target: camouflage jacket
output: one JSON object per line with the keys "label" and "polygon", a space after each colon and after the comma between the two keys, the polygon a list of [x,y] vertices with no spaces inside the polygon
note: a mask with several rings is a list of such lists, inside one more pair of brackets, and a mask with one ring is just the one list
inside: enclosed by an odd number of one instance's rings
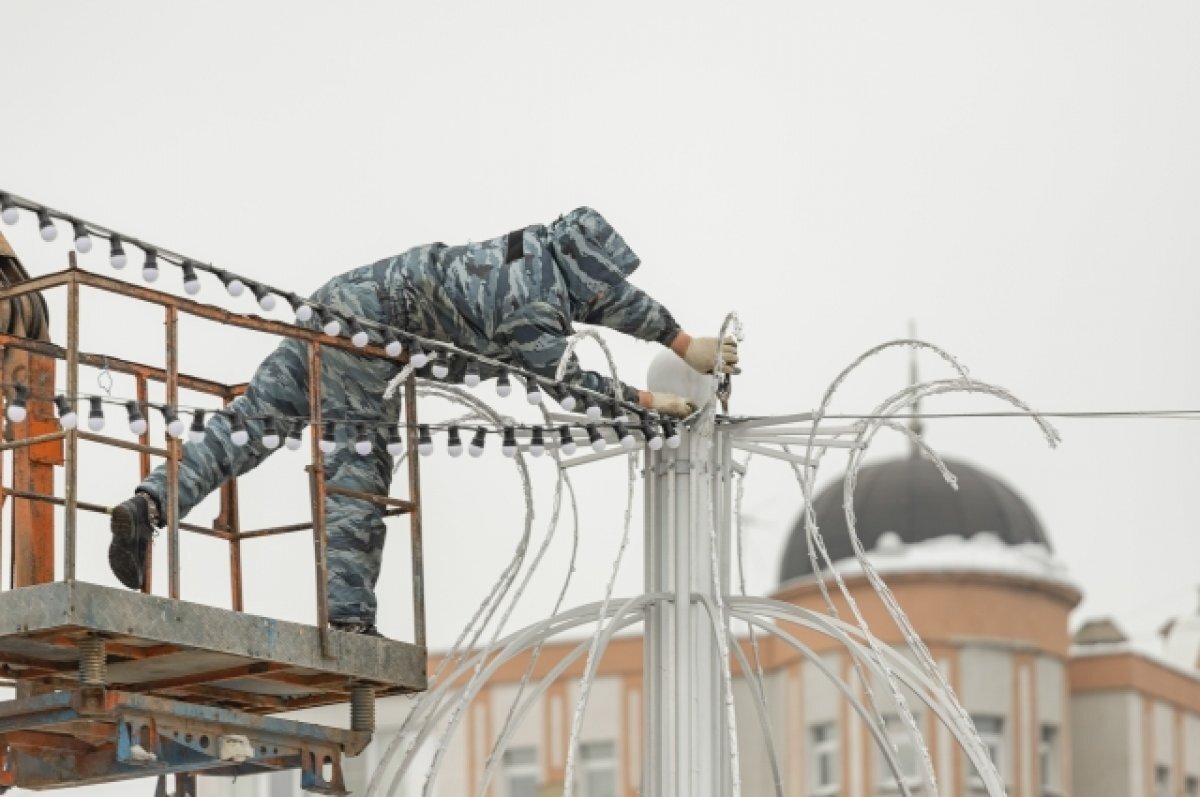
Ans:
{"label": "camouflage jacket", "polygon": [[[605,326],[641,339],[669,345],[680,328],[666,308],[626,280],[641,262],[617,232],[596,211],[582,206],[548,225],[534,225],[499,237],[463,246],[424,245],[341,276],[343,290],[374,284],[384,321],[424,337],[443,340],[503,362],[509,362],[546,377],[553,377],[576,322]],[[564,381],[611,395],[612,380],[595,372],[582,370],[573,354],[564,373]],[[448,381],[461,383],[466,371],[466,361],[451,361]],[[636,389],[624,388],[625,400],[636,401]],[[480,374],[485,379],[496,375],[496,370],[483,367]]]}

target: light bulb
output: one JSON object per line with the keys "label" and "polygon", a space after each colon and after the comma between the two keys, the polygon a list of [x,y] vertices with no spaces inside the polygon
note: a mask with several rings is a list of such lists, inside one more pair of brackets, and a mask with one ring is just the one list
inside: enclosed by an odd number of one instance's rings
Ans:
{"label": "light bulb", "polygon": [[528,404],[535,405],[540,404],[542,400],[542,394],[534,379],[530,378],[525,381],[526,387],[526,400]]}
{"label": "light bulb", "polygon": [[72,221],[75,248],[80,254],[85,254],[91,251],[93,244],[92,240],[88,233],[84,224],[76,219]]}
{"label": "light bulb", "polygon": [[570,412],[575,409],[577,402],[573,394],[568,390],[561,386],[557,386],[554,393],[556,399],[564,411]]}
{"label": "light bulb", "polygon": [[462,454],[463,448],[458,427],[451,425],[447,431],[447,453],[453,457],[457,457]]}
{"label": "light bulb", "polygon": [[239,277],[226,274],[222,274],[222,280],[228,293],[233,297],[240,297],[243,293],[245,289],[245,285]]}
{"label": "light bulb", "polygon": [[588,424],[586,428],[590,443],[593,450],[598,453],[603,451],[607,448],[607,443],[601,435],[596,426],[592,424]]}
{"label": "light bulb", "polygon": [[40,234],[44,241],[50,242],[56,239],[58,232],[53,220],[45,209],[39,209],[37,212]]}
{"label": "light bulb", "polygon": [[99,432],[104,428],[105,420],[102,405],[102,398],[93,396],[89,398],[90,408],[88,422],[88,428],[94,432]]}
{"label": "light bulb", "polygon": [[496,380],[496,391],[499,396],[506,397],[510,395],[512,389],[509,375],[507,370],[502,370]]}
{"label": "light bulb", "polygon": [[263,423],[263,434],[261,440],[264,447],[269,450],[273,450],[279,447],[282,441],[274,417],[266,417]]}
{"label": "light bulb", "polygon": [[302,434],[302,423],[298,421],[293,421],[284,440],[284,444],[287,449],[291,451],[295,451],[300,449],[302,445],[301,432]]}
{"label": "light bulb", "polygon": [[6,415],[9,420],[15,423],[23,422],[27,416],[26,404],[28,396],[28,388],[23,384],[18,383],[13,386],[14,397],[9,401],[6,412]]}
{"label": "light bulb", "polygon": [[312,319],[313,315],[313,310],[312,306],[306,303],[299,297],[293,295],[292,299],[294,300],[292,303],[296,321],[300,323],[306,323]]}
{"label": "light bulb", "polygon": [[205,437],[205,412],[202,410],[197,410],[193,412],[191,425],[188,432],[188,438],[191,443],[196,444],[201,443]]}
{"label": "light bulb", "polygon": [[542,426],[535,426],[532,431],[531,439],[528,450],[531,456],[535,457],[541,457],[545,451],[543,432]]}
{"label": "light bulb", "polygon": [[641,427],[643,435],[650,450],[657,451],[663,447],[663,439],[654,428],[652,424],[648,423],[643,423]]}
{"label": "light bulb", "polygon": [[325,454],[331,454],[336,448],[336,425],[331,421],[327,421],[324,426],[324,432],[318,446],[320,451]]}
{"label": "light bulb", "polygon": [[142,275],[143,279],[147,282],[155,282],[159,275],[156,252],[148,249],[145,253],[145,259],[143,264]]}
{"label": "light bulb", "polygon": [[0,216],[6,224],[13,225],[19,221],[19,209],[8,194],[0,193]]}
{"label": "light bulb", "polygon": [[356,441],[354,445],[355,452],[360,456],[366,456],[370,454],[372,450],[372,445],[369,434],[365,424],[358,424],[356,430]]}
{"label": "light bulb", "polygon": [[172,407],[168,406],[163,406],[162,410],[166,426],[167,434],[174,439],[178,439],[182,437],[186,430],[185,424],[181,421]]}
{"label": "light bulb", "polygon": [[481,376],[478,362],[473,358],[468,358],[466,365],[464,377],[464,383],[467,387],[474,388],[480,384],[481,380]]}
{"label": "light bulb", "polygon": [[574,454],[576,450],[576,446],[569,426],[564,425],[560,427],[560,436],[559,451],[568,456]]}
{"label": "light bulb", "polygon": [[407,345],[409,361],[415,370],[419,370],[425,367],[429,361],[429,357],[424,351],[419,341],[414,339],[409,341]]}
{"label": "light bulb", "polygon": [[261,309],[267,312],[273,311],[276,306],[276,298],[267,287],[257,283],[252,283],[250,287]]}
{"label": "light bulb", "polygon": [[324,321],[322,328],[325,334],[335,338],[341,335],[341,322],[335,317],[331,316]]}
{"label": "light bulb", "polygon": [[183,286],[185,293],[195,296],[201,290],[201,284],[193,265],[190,261],[185,261],[182,266],[183,272]]}
{"label": "light bulb", "polygon": [[511,426],[506,426],[503,433],[502,454],[506,457],[511,458],[515,456],[517,449],[517,443],[515,437],[515,429]]}
{"label": "light bulb", "polygon": [[418,451],[421,456],[427,457],[431,455],[434,449],[428,425],[422,423],[418,428]]}
{"label": "light bulb", "polygon": [[387,444],[386,450],[390,456],[395,457],[400,456],[404,451],[404,447],[397,423],[388,425]]}
{"label": "light bulb", "polygon": [[619,422],[613,425],[621,446],[628,450],[633,448],[636,444],[636,440],[624,423]]}
{"label": "light bulb", "polygon": [[148,427],[145,419],[137,402],[131,400],[126,403],[128,419],[130,431],[134,434],[139,436],[145,433]]}
{"label": "light bulb", "polygon": [[431,367],[431,372],[434,377],[438,379],[445,379],[449,373],[449,367],[444,360],[436,360]]}
{"label": "light bulb", "polygon": [[78,424],[78,416],[72,404],[65,396],[60,394],[54,400],[59,416],[60,425],[64,430],[68,430],[76,428]]}
{"label": "light bulb", "polygon": [[353,330],[351,337],[352,344],[357,347],[362,348],[368,345],[369,341],[369,334],[355,321],[352,328]]}
{"label": "light bulb", "polygon": [[128,261],[121,239],[114,234],[110,239],[110,265],[115,269],[119,270],[124,268]]}
{"label": "light bulb", "polygon": [[469,454],[475,458],[482,456],[486,441],[486,430],[482,427],[478,427],[468,448]]}
{"label": "light bulb", "polygon": [[671,449],[677,449],[681,443],[681,437],[674,424],[670,421],[663,419],[661,423],[662,428],[665,439],[666,446]]}
{"label": "light bulb", "polygon": [[599,420],[603,414],[602,409],[594,400],[589,397],[584,397],[585,407],[585,413],[588,418],[592,420]]}
{"label": "light bulb", "polygon": [[245,427],[245,423],[244,418],[237,412],[231,414],[230,424],[232,432],[230,438],[235,446],[241,447],[247,444],[249,440],[249,435]]}
{"label": "light bulb", "polygon": [[402,344],[398,340],[392,339],[385,344],[385,353],[390,357],[398,357],[402,354],[403,348]]}

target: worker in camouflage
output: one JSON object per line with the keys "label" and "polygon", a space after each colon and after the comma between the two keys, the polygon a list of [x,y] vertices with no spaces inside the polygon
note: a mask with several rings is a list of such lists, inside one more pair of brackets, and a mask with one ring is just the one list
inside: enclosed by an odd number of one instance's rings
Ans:
{"label": "worker in camouflage", "polygon": [[[683,332],[667,309],[626,280],[641,262],[621,237],[595,210],[580,207],[549,225],[535,225],[493,239],[464,246],[424,245],[335,277],[311,296],[313,302],[346,316],[370,319],[554,378],[576,322],[606,326],[638,338],[667,345],[699,372],[711,372],[719,349],[726,369],[737,370],[736,341],[692,337]],[[309,417],[306,345],[289,338],[258,367],[245,392],[209,422],[202,442],[185,444],[179,468],[179,514],[181,518],[228,478],[249,472],[273,452],[262,443],[267,418],[285,435],[292,419]],[[349,424],[336,424],[337,448],[324,458],[327,484],[378,495],[388,494],[393,463],[386,449],[385,428],[400,415],[399,394],[384,400],[387,384],[400,372],[400,363],[327,348],[322,351],[322,418],[363,422],[374,439],[370,455],[360,456],[354,450],[355,429]],[[374,592],[386,532],[379,504],[337,495],[327,495],[329,617],[334,628],[375,634],[376,600]],[[155,529],[165,524],[166,471],[160,466],[138,488],[134,497],[113,509],[110,565],[121,582],[134,590],[143,587],[145,553]],[[693,409],[682,397],[624,387],[620,397],[667,415],[683,417]],[[572,354],[563,381],[611,395],[615,386],[607,376],[582,370]],[[234,415],[244,421],[250,440],[240,447],[232,441]],[[444,381],[462,382],[468,363],[458,357]],[[480,366],[481,378],[498,376],[498,369]],[[317,329],[322,319],[316,315],[306,325]]]}

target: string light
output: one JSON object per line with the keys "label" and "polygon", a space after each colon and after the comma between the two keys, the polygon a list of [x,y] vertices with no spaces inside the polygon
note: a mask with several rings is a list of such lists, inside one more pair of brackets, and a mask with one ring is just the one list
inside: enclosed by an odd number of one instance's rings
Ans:
{"label": "string light", "polygon": [[10,400],[7,407],[6,415],[9,420],[15,423],[23,422],[27,416],[26,404],[28,396],[28,388],[22,384],[18,383],[13,385],[13,396]]}
{"label": "string light", "polygon": [[230,426],[231,428],[231,440],[234,445],[240,447],[245,446],[249,440],[249,434],[245,426],[245,420],[240,413],[235,412],[231,414]]}
{"label": "string light", "polygon": [[330,337],[338,337],[341,333],[341,324],[338,318],[329,313],[320,313],[319,311],[318,316],[321,320],[323,332]]}
{"label": "string light", "polygon": [[72,220],[72,224],[74,237],[74,244],[77,251],[83,255],[91,251],[93,243],[91,238],[87,231],[86,226],[80,220]]}
{"label": "string light", "polygon": [[666,446],[671,449],[677,449],[681,443],[681,438],[674,424],[670,421],[666,419],[661,419],[661,426],[665,440]]}
{"label": "string light", "polygon": [[55,241],[58,232],[53,220],[47,211],[43,208],[39,208],[37,212],[40,234],[43,240],[47,242]]}
{"label": "string light", "polygon": [[250,287],[252,293],[255,297],[260,307],[263,311],[270,312],[276,307],[276,298],[266,286],[258,283],[252,283]]}
{"label": "string light", "polygon": [[479,426],[476,430],[468,449],[471,456],[475,458],[482,456],[486,440],[486,431],[485,427]]}
{"label": "string light", "polygon": [[631,450],[636,444],[636,439],[623,422],[615,422],[614,428],[620,444],[624,449]]}
{"label": "string light", "polygon": [[288,431],[284,441],[284,445],[288,450],[293,451],[299,450],[302,445],[301,433],[303,427],[303,423],[299,421],[294,421],[290,423]]}
{"label": "string light", "polygon": [[370,339],[368,334],[359,323],[356,319],[351,319],[351,341],[353,345],[359,348],[363,348],[367,346]]}
{"label": "string light", "polygon": [[157,255],[154,249],[147,249],[145,252],[145,258],[142,269],[142,277],[147,282],[153,283],[158,279],[159,273],[157,265]]}
{"label": "string light", "polygon": [[185,261],[182,266],[183,274],[183,288],[186,294],[194,296],[199,293],[201,289],[201,284],[194,267],[191,261]]}
{"label": "string light", "polygon": [[502,369],[496,379],[496,392],[501,397],[506,397],[510,395],[512,388],[508,371]]}
{"label": "string light", "polygon": [[533,428],[529,448],[530,455],[534,457],[540,457],[544,454],[545,450],[543,433],[543,429],[540,425]]}
{"label": "string light", "polygon": [[88,422],[88,427],[91,431],[96,432],[103,430],[105,423],[105,418],[102,405],[102,401],[100,397],[91,397],[89,400],[90,408]]}
{"label": "string light", "polygon": [[65,395],[59,394],[54,400],[58,413],[60,425],[64,430],[68,430],[76,428],[78,424],[78,416],[71,402]]}
{"label": "string light", "polygon": [[295,314],[295,320],[299,323],[306,323],[312,319],[313,315],[313,307],[309,304],[301,297],[293,293],[287,295],[287,298]]}
{"label": "string light", "polygon": [[390,357],[397,358],[403,353],[403,347],[400,341],[393,336],[386,342],[384,349],[386,354]]}
{"label": "string light", "polygon": [[601,435],[595,424],[587,424],[586,429],[593,451],[598,453],[603,451],[607,448],[607,443]]}
{"label": "string light", "polygon": [[451,425],[447,431],[447,453],[452,457],[459,457],[463,451],[463,447],[460,436],[459,428],[455,425]]}
{"label": "string light", "polygon": [[449,365],[447,360],[443,358],[439,358],[434,360],[431,366],[431,372],[434,377],[438,379],[445,379],[449,374]]}
{"label": "string light", "polygon": [[178,439],[184,436],[185,430],[185,425],[179,418],[174,408],[169,405],[164,405],[161,409],[166,425],[167,434],[174,439]]}
{"label": "string light", "polygon": [[406,346],[409,361],[413,368],[418,370],[424,368],[430,359],[417,339],[413,339],[407,342]]}
{"label": "string light", "polygon": [[268,416],[263,421],[263,434],[261,440],[264,447],[269,450],[273,450],[279,447],[282,441],[274,417]]}
{"label": "string light", "polygon": [[542,398],[542,394],[535,380],[531,378],[525,380],[526,388],[526,400],[528,404],[533,405],[541,404]]}
{"label": "string light", "polygon": [[576,446],[569,426],[565,424],[559,428],[560,436],[559,450],[564,454],[570,456],[576,452]]}
{"label": "string light", "polygon": [[470,388],[475,388],[481,383],[481,375],[479,365],[477,361],[473,359],[467,359],[466,368],[464,378],[464,384]]}
{"label": "string light", "polygon": [[236,298],[241,296],[245,289],[245,284],[241,278],[224,271],[216,272],[218,277],[224,285],[229,295]]}
{"label": "string light", "polygon": [[365,424],[360,423],[356,425],[356,441],[354,445],[355,452],[360,456],[366,456],[370,454],[372,450],[372,445],[369,433]]}
{"label": "string light", "polygon": [[191,443],[196,444],[203,442],[205,435],[205,410],[195,410],[192,415],[192,422],[188,434],[188,438]]}
{"label": "string light", "polygon": [[563,410],[569,412],[573,411],[577,404],[576,399],[572,393],[564,387],[556,384],[551,389],[552,394]]}
{"label": "string light", "polygon": [[503,432],[502,453],[505,457],[511,458],[514,457],[517,450],[517,444],[515,436],[515,430],[511,425],[505,427]]}
{"label": "string light", "polygon": [[119,270],[123,269],[127,263],[127,257],[123,247],[122,239],[118,236],[114,235],[110,237],[110,254],[109,261],[112,268]]}
{"label": "string light", "polygon": [[583,400],[584,402],[584,412],[586,417],[594,421],[598,420],[602,417],[603,411],[599,404],[594,401],[591,397],[585,396]]}
{"label": "string light", "polygon": [[6,224],[13,225],[19,221],[19,209],[7,193],[0,193],[0,216]]}
{"label": "string light", "polygon": [[418,428],[418,451],[421,456],[427,457],[433,454],[433,444],[428,424],[421,424]]}
{"label": "string light", "polygon": [[403,442],[397,424],[389,424],[387,434],[387,440],[386,449],[388,454],[394,457],[400,456],[404,451]]}
{"label": "string light", "polygon": [[657,451],[661,449],[663,445],[663,440],[658,432],[650,422],[643,422],[641,428],[644,437],[650,450]]}
{"label": "string light", "polygon": [[129,428],[132,433],[138,436],[143,435],[147,430],[148,426],[147,422],[142,413],[138,402],[132,400],[126,402]]}
{"label": "string light", "polygon": [[319,450],[326,455],[333,453],[336,448],[336,424],[332,421],[326,421],[324,425],[324,431],[321,439],[318,444]]}

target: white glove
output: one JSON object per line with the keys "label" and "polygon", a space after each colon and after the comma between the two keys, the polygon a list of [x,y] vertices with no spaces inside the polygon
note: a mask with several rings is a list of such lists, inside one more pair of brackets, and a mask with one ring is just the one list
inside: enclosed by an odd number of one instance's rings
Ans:
{"label": "white glove", "polygon": [[696,406],[686,399],[674,394],[662,392],[651,392],[651,404],[650,409],[656,410],[663,415],[681,419],[689,416],[697,410]]}
{"label": "white glove", "polygon": [[[697,337],[692,339],[684,356],[685,362],[696,371],[706,375],[712,373],[717,357],[718,338],[714,337]],[[722,373],[740,373],[740,369],[736,367],[738,360],[738,340],[732,336],[727,336],[720,346],[723,363]]]}

